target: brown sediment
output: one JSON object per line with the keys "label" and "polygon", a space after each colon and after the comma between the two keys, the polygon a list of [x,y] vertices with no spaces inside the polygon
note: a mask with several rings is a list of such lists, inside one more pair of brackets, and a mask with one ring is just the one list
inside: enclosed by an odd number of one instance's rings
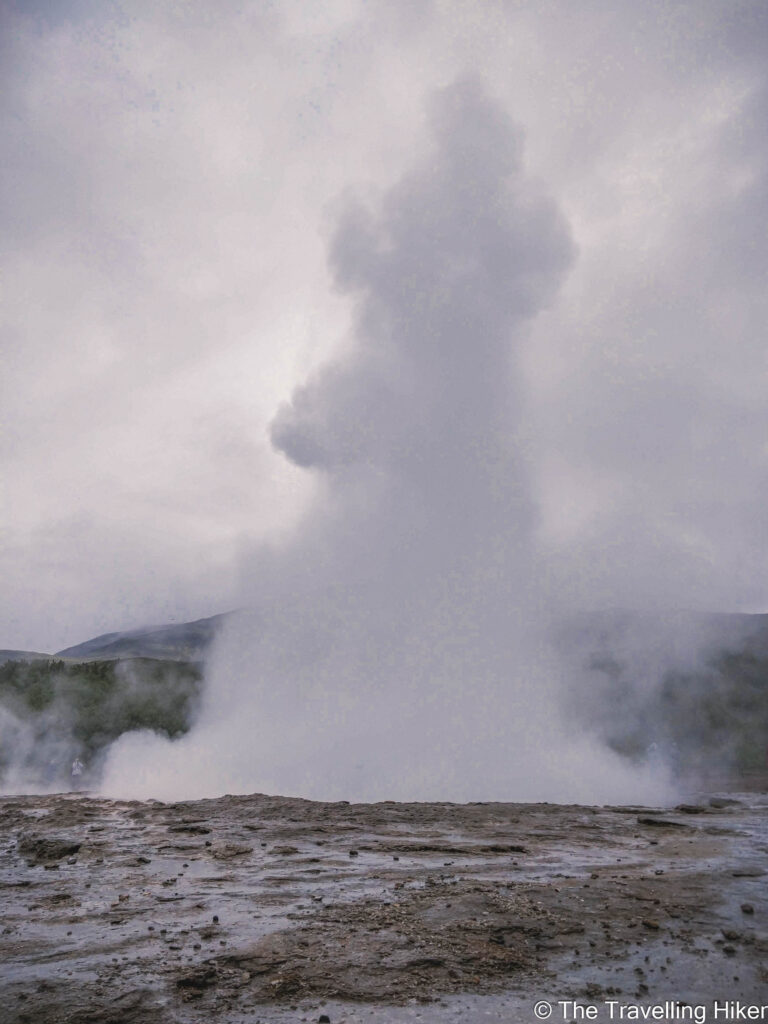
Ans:
{"label": "brown sediment", "polygon": [[745,796],[736,802],[699,798],[672,811],[627,807],[596,808],[545,804],[331,804],[256,795],[174,804],[123,802],[68,795],[0,799],[0,842],[5,853],[0,871],[0,1021],[4,1024],[62,1024],[203,1021],[318,1019],[313,1011],[333,1001],[346,1020],[357,1020],[354,1007],[390,1011],[419,1001],[442,1000],[436,1017],[421,1009],[422,1020],[451,1020],[451,998],[462,994],[462,1020],[475,1001],[515,992],[523,1000],[547,987],[561,998],[684,999],[682,987],[691,976],[699,999],[765,992],[768,901],[762,883],[768,834],[768,805],[763,797]]}

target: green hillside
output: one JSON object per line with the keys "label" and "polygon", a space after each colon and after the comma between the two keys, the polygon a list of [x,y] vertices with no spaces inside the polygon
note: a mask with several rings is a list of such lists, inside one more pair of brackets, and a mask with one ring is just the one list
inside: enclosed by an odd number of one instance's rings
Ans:
{"label": "green hillside", "polygon": [[169,737],[178,737],[190,728],[202,689],[202,672],[200,664],[142,658],[74,663],[61,660],[9,661],[0,666],[0,783],[12,768],[29,781],[50,785],[69,780],[70,765],[77,756],[95,772],[106,746],[126,731],[148,728]]}
{"label": "green hillside", "polygon": [[[612,611],[574,617],[563,626],[556,640],[565,674],[563,699],[574,727],[605,742],[624,757],[639,763],[656,756],[681,773],[714,772],[742,773],[765,770],[768,747],[768,616],[650,615]],[[96,781],[107,745],[127,731],[148,728],[173,739],[186,733],[195,719],[204,683],[202,659],[225,616],[99,637],[66,651],[67,657],[28,655],[0,664],[0,784],[71,786],[70,767],[76,756],[88,766],[88,778]],[[147,656],[146,651],[163,651],[161,656]],[[195,651],[195,657],[182,658],[184,651]]]}
{"label": "green hillside", "polygon": [[569,647],[574,666],[569,710],[583,728],[598,733],[614,750],[638,762],[659,756],[681,773],[721,772],[738,774],[765,771],[768,752],[768,645],[766,641],[766,616],[713,616],[713,627],[706,643],[697,639],[698,649],[680,651],[682,630],[664,631],[661,626],[639,630],[636,621],[632,626],[633,633],[607,629]]}

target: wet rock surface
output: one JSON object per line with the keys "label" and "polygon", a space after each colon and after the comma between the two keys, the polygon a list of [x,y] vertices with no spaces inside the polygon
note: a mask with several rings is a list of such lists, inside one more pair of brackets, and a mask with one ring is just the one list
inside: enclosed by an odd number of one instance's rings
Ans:
{"label": "wet rock surface", "polygon": [[763,876],[768,858],[768,797],[752,793],[739,799],[699,797],[673,811],[633,807],[598,808],[541,804],[329,804],[256,795],[176,804],[119,802],[78,795],[0,798],[0,1020],[5,1024],[116,1024],[200,1021],[363,1021],[457,1021],[531,1019],[536,999],[706,1000],[739,998],[759,1002],[768,990],[768,896]]}

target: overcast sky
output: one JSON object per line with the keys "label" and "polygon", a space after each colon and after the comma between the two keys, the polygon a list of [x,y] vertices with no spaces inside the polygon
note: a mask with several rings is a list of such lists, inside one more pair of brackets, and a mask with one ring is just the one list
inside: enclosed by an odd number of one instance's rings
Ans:
{"label": "overcast sky", "polygon": [[571,604],[768,609],[768,381],[767,377],[768,9],[763,0],[432,2],[384,0],[205,2],[74,0],[4,0],[0,30],[2,318],[2,528],[0,646],[52,651],[108,630],[214,614],[239,602],[243,555],[262,538],[277,542],[295,526],[317,486],[317,462],[281,429],[281,407],[316,368],[349,347],[356,314],[353,265],[338,266],[339,222],[353,203],[372,206],[431,152],[430,96],[471,73],[516,129],[524,177],[557,206],[556,271],[518,339],[517,431],[528,461],[538,549],[554,592]]}

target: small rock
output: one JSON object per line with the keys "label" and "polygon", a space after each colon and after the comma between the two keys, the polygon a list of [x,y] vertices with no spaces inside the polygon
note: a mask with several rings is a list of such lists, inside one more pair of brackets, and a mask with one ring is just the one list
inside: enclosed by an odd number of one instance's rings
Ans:
{"label": "small rock", "polygon": [[747,902],[742,903],[740,908],[742,913],[750,915],[754,914],[754,906]]}
{"label": "small rock", "polygon": [[327,1014],[322,1014],[318,1019],[318,1024],[330,1024],[330,1018]]}
{"label": "small rock", "polygon": [[213,846],[212,851],[213,857],[220,860],[227,860],[242,856],[247,856],[253,852],[253,847],[246,844],[234,843],[221,843]]}
{"label": "small rock", "polygon": [[35,835],[23,834],[19,837],[18,850],[30,866],[48,863],[70,857],[78,853],[81,847],[81,843],[76,841],[64,838],[45,838]]}
{"label": "small rock", "polygon": [[658,930],[660,926],[658,920],[653,918],[646,918],[641,921],[644,927],[650,930]]}
{"label": "small rock", "polygon": [[684,823],[669,819],[645,815],[646,816],[638,816],[637,820],[639,824],[659,828],[689,828]]}
{"label": "small rock", "polygon": [[183,990],[201,992],[205,989],[216,983],[217,978],[216,971],[210,967],[205,968],[188,974],[177,981],[177,987]]}

